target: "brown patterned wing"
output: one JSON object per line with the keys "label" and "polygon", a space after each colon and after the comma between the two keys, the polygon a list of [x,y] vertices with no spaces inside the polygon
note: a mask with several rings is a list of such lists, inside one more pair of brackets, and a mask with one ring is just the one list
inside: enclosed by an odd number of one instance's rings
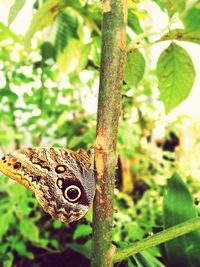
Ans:
{"label": "brown patterned wing", "polygon": [[34,193],[39,202],[45,211],[49,213],[53,218],[68,223],[79,219],[84,216],[93,200],[95,189],[95,181],[93,172],[90,168],[90,159],[86,152],[83,150],[76,152],[63,148],[56,148],[52,147],[48,148],[42,147],[38,147],[34,148],[26,148],[20,149],[12,153],[8,154],[0,160],[0,171],[1,171],[10,178],[18,182]]}

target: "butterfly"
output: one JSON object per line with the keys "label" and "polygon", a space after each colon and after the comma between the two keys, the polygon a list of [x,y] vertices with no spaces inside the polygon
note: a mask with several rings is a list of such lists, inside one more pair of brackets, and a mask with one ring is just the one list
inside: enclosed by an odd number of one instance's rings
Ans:
{"label": "butterfly", "polygon": [[93,169],[90,169],[90,157],[82,148],[78,153],[65,148],[48,147],[36,147],[34,148],[22,148],[4,156],[0,161],[0,171],[10,178],[18,182],[23,185],[29,190],[35,194],[36,198],[44,210],[51,215],[53,219],[68,223],[78,220],[83,217],[88,210],[93,200],[95,192],[95,181]]}

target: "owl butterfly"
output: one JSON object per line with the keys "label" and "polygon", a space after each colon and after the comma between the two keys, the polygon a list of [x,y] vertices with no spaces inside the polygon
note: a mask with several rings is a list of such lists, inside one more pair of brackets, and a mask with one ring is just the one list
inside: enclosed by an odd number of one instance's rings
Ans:
{"label": "owl butterfly", "polygon": [[68,223],[78,220],[83,217],[88,210],[89,206],[93,200],[95,189],[95,181],[93,172],[90,168],[90,159],[87,153],[83,150],[76,152],[62,148],[53,148],[38,147],[34,148],[26,148],[20,149],[3,157],[0,161],[0,171],[10,178],[18,182],[34,193],[43,210],[51,215],[53,219],[59,220],[63,222]]}

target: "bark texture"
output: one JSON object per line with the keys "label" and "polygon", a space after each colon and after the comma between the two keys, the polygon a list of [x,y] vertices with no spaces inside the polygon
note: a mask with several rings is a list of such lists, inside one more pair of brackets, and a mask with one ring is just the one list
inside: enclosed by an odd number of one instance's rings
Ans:
{"label": "bark texture", "polygon": [[103,12],[102,29],[102,52],[100,74],[100,82],[98,104],[97,129],[95,144],[95,159],[96,181],[96,193],[94,203],[93,228],[93,244],[91,264],[92,267],[105,267],[112,265],[112,258],[115,252],[115,249],[112,245],[113,202],[113,198],[115,179],[116,155],[116,144],[117,140],[118,124],[120,113],[120,105],[121,89],[123,81],[123,74],[126,52],[126,32],[127,10],[127,5],[126,0],[104,0],[102,8]]}

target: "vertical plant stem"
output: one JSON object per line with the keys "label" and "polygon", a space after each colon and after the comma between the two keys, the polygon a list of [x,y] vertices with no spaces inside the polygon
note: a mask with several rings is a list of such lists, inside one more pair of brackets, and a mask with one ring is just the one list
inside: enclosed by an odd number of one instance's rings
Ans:
{"label": "vertical plant stem", "polygon": [[120,104],[121,90],[123,79],[123,73],[126,51],[126,32],[127,10],[127,5],[126,0],[104,0],[102,8],[103,12],[102,29],[102,52],[100,74],[100,81],[98,105],[97,126],[95,145],[95,158],[96,180],[96,193],[94,203],[93,226],[93,243],[91,263],[91,267],[105,267],[112,265],[112,258],[114,251],[112,248],[112,234],[113,212],[113,198],[115,179],[116,153],[116,145],[118,128],[118,124],[120,113]]}

